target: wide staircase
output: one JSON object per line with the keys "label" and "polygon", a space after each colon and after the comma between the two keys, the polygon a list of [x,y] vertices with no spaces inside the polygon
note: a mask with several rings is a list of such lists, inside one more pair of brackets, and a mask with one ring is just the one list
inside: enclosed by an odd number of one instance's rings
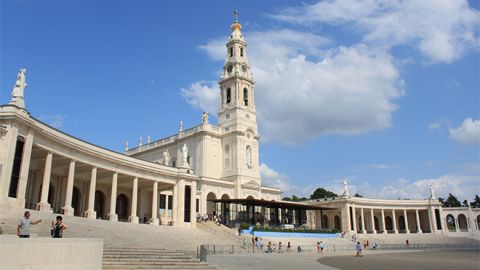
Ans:
{"label": "wide staircase", "polygon": [[[100,238],[104,240],[104,269],[218,269],[213,266],[200,262],[197,258],[197,249],[202,244],[218,244],[238,245],[242,240],[234,234],[234,230],[224,226],[218,226],[211,222],[198,224],[198,228],[183,228],[168,226],[156,226],[145,224],[134,224],[123,222],[112,222],[104,220],[94,220],[78,217],[70,217],[64,216],[63,219],[68,228],[64,233],[64,238]],[[51,223],[57,214],[53,214],[30,210],[32,220],[42,219],[41,223],[31,226],[31,237],[50,237]],[[0,209],[0,226],[3,234],[15,234],[20,217],[23,216],[23,210],[10,210]]]}
{"label": "wide staircase", "polygon": [[126,269],[218,269],[217,267],[204,263],[198,261],[191,252],[185,252],[172,250],[148,248],[132,247],[105,247],[103,253],[103,269],[107,270]]}

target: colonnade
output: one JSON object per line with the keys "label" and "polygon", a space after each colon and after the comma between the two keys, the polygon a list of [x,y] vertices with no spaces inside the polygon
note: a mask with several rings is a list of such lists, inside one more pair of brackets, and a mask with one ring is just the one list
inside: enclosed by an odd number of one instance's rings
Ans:
{"label": "colonnade", "polygon": [[[194,228],[196,217],[195,205],[196,199],[196,181],[192,179],[187,180],[179,178],[175,183],[161,183],[169,185],[172,191],[173,200],[172,204],[172,220],[171,225],[183,225],[188,222]],[[38,149],[47,153],[44,158],[43,175],[41,182],[40,197],[35,206],[37,210],[47,212],[53,212],[52,207],[48,200],[52,174],[52,167],[55,154],[51,151],[43,149]],[[64,199],[61,211],[65,216],[73,216],[75,212],[72,204],[75,180],[75,171],[79,166],[76,160],[59,155],[63,159],[67,158],[68,170],[66,180],[66,186]],[[97,214],[95,208],[95,193],[97,190],[97,179],[100,168],[105,176],[107,169],[101,168],[92,164],[88,164],[81,162],[81,166],[87,166],[91,167],[89,173],[88,192],[87,196],[88,198],[86,210],[82,213],[84,217],[91,219],[97,219]],[[17,201],[24,201],[21,207],[25,207],[25,196],[27,187],[32,148],[31,140],[29,140],[29,150],[25,150],[22,158],[20,183],[16,195]],[[122,172],[122,177],[131,178],[131,206],[128,221],[132,223],[139,223],[139,218],[137,212],[139,200],[139,177],[134,175],[128,175]],[[149,191],[151,188],[145,185],[146,180],[150,183],[152,192],[151,202],[151,216],[149,223],[155,225],[160,223],[158,212],[159,208],[159,202],[158,198],[159,190],[159,180],[147,179],[142,178],[143,185],[143,189]],[[118,221],[118,214],[116,211],[119,172],[112,171],[111,176],[110,203],[107,216],[110,221]],[[185,189],[190,188],[190,206],[189,217],[185,218]],[[162,188],[166,188],[164,184]]]}
{"label": "colonnade", "polygon": [[[435,209],[430,207],[420,208],[392,208],[388,209],[384,208],[366,207],[359,207],[354,204],[350,204],[347,208],[349,215],[348,230],[364,234],[370,233],[375,234],[380,233],[384,234],[391,233],[396,234],[403,233],[410,234],[412,231],[419,234],[423,234],[422,226],[423,224],[423,228],[428,227],[429,232],[435,232],[442,228],[437,228],[435,213]],[[425,217],[422,225],[421,212],[423,212]],[[416,217],[412,218],[412,212],[413,212]],[[397,224],[397,222],[402,222],[402,224]],[[414,224],[414,226],[410,226],[409,224]],[[411,217],[409,220],[409,212]]]}

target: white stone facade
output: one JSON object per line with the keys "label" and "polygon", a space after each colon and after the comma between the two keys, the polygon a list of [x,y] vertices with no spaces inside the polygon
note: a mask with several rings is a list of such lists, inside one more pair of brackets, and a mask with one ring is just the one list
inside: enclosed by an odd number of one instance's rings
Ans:
{"label": "white stone facade", "polygon": [[[281,191],[276,188],[262,186],[259,171],[258,137],[254,99],[254,86],[240,24],[236,22],[232,26],[232,35],[227,44],[227,59],[220,82],[222,97],[217,126],[208,123],[208,115],[204,114],[201,125],[186,130],[180,129],[179,134],[163,139],[145,144],[121,154],[96,146],[55,129],[32,117],[22,103],[14,102],[0,107],[0,207],[28,208],[51,212],[117,221],[123,221],[195,227],[196,214],[212,213],[215,209],[209,206],[206,199],[223,198],[243,198],[252,197],[256,199],[280,200]],[[23,101],[23,90],[26,86],[25,73],[22,68],[13,93],[21,93],[14,97]]]}

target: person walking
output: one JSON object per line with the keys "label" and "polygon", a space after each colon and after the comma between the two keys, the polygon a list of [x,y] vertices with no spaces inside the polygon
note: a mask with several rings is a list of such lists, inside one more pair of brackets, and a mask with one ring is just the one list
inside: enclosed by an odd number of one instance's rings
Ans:
{"label": "person walking", "polygon": [[24,217],[21,218],[17,228],[17,236],[20,238],[30,238],[30,225],[35,225],[41,222],[42,221],[41,219],[34,221],[30,219],[30,213],[29,211],[25,211],[24,213]]}
{"label": "person walking", "polygon": [[317,242],[316,249],[317,247],[317,254],[320,253],[320,242]]}
{"label": "person walking", "polygon": [[360,242],[357,242],[356,247],[356,257],[362,257],[362,253],[361,255],[362,249],[361,251],[362,246],[361,246]]}
{"label": "person walking", "polygon": [[290,240],[287,244],[287,253],[289,253],[291,248],[291,245]]}
{"label": "person walking", "polygon": [[320,253],[323,253],[324,247],[324,245],[323,241],[320,241]]}
{"label": "person walking", "polygon": [[63,224],[63,220],[62,216],[58,216],[57,215],[55,223],[54,221],[52,221],[52,225],[51,234],[53,238],[62,238],[63,236],[63,231],[67,229],[68,227],[64,222]]}

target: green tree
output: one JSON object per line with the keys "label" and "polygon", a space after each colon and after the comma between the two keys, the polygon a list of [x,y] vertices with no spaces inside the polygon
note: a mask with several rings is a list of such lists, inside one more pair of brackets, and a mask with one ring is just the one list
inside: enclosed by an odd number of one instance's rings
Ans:
{"label": "green tree", "polygon": [[479,194],[478,196],[476,193],[475,198],[473,202],[471,202],[471,207],[478,208],[480,208],[480,199]]}
{"label": "green tree", "polygon": [[318,188],[313,192],[314,193],[310,195],[310,199],[318,199],[328,197],[336,197],[338,196],[336,193],[326,190],[323,188]]}
{"label": "green tree", "polygon": [[286,201],[291,201],[296,202],[306,200],[308,199],[304,197],[298,197],[295,195],[290,196],[292,197],[284,197],[283,200]]}
{"label": "green tree", "polygon": [[468,207],[469,205],[468,206],[468,201],[466,200],[464,200],[462,204],[462,207]]}
{"label": "green tree", "polygon": [[358,193],[355,193],[354,196],[355,197],[363,198],[363,196]]}
{"label": "green tree", "polygon": [[453,194],[449,193],[449,195],[447,199],[446,199],[444,203],[444,207],[461,207],[461,203],[460,202]]}

